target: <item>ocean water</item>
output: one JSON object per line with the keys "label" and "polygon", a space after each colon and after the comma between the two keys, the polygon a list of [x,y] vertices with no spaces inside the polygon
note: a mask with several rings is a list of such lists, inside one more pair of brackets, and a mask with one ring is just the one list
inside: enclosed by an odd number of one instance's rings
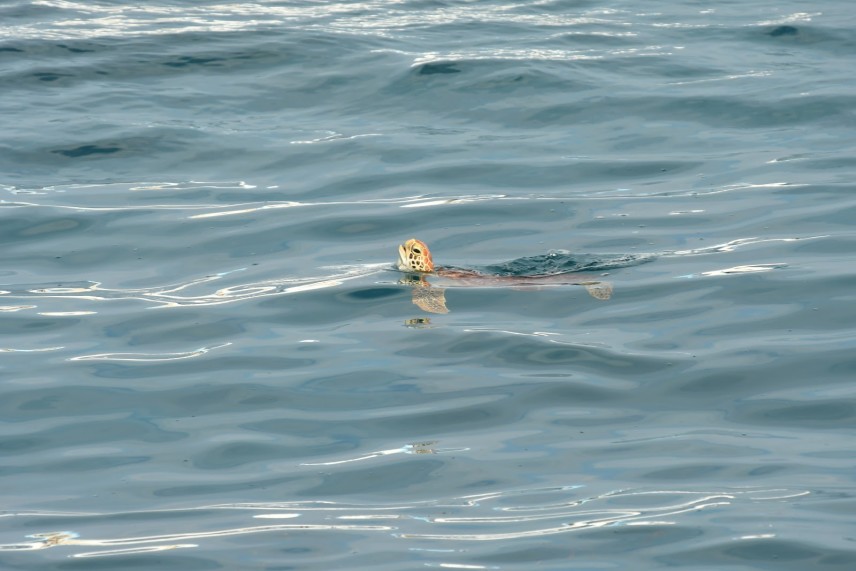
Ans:
{"label": "ocean water", "polygon": [[[7,0],[0,5],[0,418],[0,568],[16,570],[233,569],[610,569],[851,570],[856,568],[856,184],[856,17],[849,2],[440,1],[286,2]],[[552,269],[581,271],[574,283],[430,282],[409,280],[394,268],[398,243],[415,236],[430,244],[436,263],[521,276],[561,259]],[[441,295],[447,313],[425,311],[422,294]],[[609,284],[595,296],[585,282]]]}

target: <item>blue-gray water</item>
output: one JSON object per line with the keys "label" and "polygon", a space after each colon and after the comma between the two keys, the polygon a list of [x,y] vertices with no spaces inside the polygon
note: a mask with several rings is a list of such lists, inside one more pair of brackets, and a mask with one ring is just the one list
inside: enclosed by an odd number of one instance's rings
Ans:
{"label": "blue-gray water", "polygon": [[[283,2],[5,0],[0,7],[0,517],[0,569],[219,569],[724,569],[851,570],[856,568],[856,263],[856,19],[850,2],[447,1]],[[593,274],[613,287],[611,300],[597,299],[580,286],[446,288],[447,314],[425,313],[411,301],[417,290],[392,269],[397,245],[413,235],[429,243],[439,264],[480,267],[563,249],[581,261],[636,256],[648,261]]]}

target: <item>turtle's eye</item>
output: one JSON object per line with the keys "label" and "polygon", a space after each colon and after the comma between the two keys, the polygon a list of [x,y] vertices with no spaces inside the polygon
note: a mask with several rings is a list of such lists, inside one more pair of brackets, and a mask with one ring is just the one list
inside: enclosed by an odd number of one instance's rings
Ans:
{"label": "turtle's eye", "polygon": [[414,247],[413,250],[416,254],[420,254],[421,252],[419,248],[418,247]]}

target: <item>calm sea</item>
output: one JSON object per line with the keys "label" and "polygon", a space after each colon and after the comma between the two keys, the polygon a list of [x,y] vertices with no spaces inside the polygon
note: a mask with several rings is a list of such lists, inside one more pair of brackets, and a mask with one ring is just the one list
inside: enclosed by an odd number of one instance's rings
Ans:
{"label": "calm sea", "polygon": [[[0,566],[10,570],[404,570],[429,568],[511,570],[853,570],[856,566],[856,15],[851,2],[548,1],[142,1],[5,0],[0,6]],[[394,270],[398,244],[412,236],[427,242],[438,264],[480,268],[533,256],[585,266],[575,283],[511,284],[506,281],[423,283]],[[504,266],[514,277],[531,271],[520,261]]]}

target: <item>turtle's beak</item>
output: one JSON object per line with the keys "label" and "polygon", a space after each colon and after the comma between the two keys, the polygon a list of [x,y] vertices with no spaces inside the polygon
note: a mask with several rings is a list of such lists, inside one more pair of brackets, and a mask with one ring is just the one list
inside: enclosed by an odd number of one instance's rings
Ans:
{"label": "turtle's beak", "polygon": [[407,257],[404,246],[399,244],[398,250],[399,254],[399,258],[397,264],[398,269],[402,271],[409,271],[410,269],[408,264]]}

